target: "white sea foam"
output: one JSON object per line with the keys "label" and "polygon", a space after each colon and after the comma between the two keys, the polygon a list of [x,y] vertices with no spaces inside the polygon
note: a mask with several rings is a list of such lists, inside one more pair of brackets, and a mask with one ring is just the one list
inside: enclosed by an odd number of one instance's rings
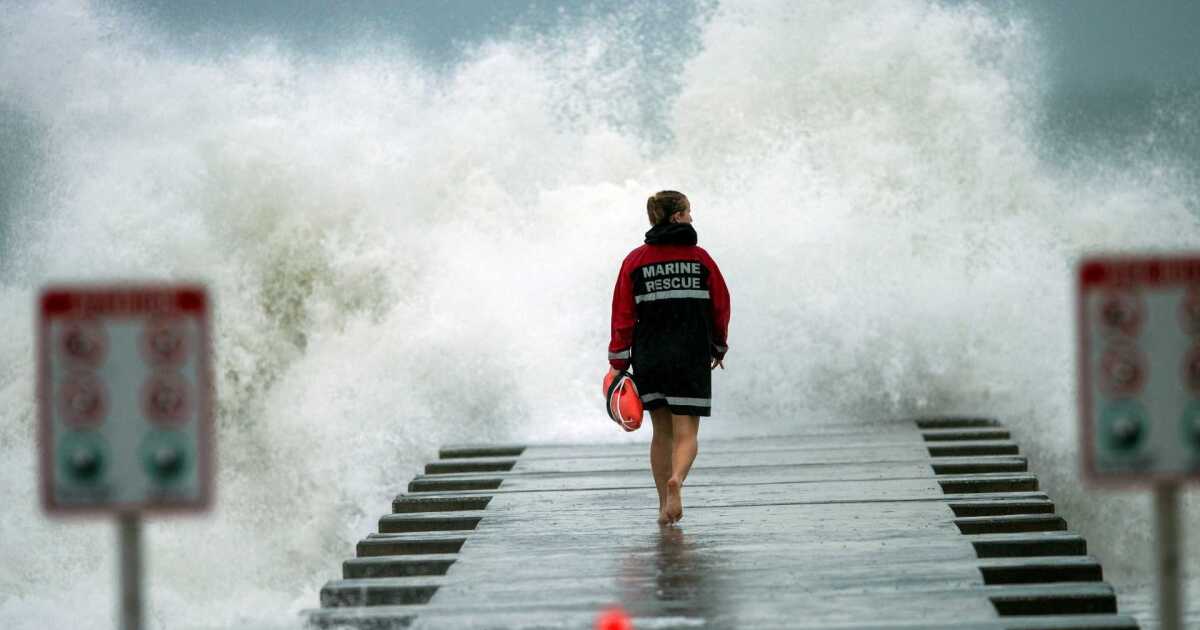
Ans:
{"label": "white sea foam", "polygon": [[[433,71],[399,48],[314,58],[266,43],[218,55],[183,52],[136,18],[64,2],[15,7],[0,25],[0,100],[33,119],[45,133],[39,172],[14,213],[0,292],[0,311],[11,332],[0,338],[0,452],[9,465],[0,489],[0,621],[9,628],[109,628],[112,599],[108,524],[47,521],[36,511],[29,320],[35,287],[54,279],[133,277],[197,278],[211,284],[218,306],[219,502],[210,518],[153,522],[148,530],[153,628],[290,626],[403,485],[444,442],[623,439],[600,413],[598,381],[603,372],[611,288],[621,257],[641,239],[644,197],[663,187],[684,190],[691,198],[700,239],[721,265],[734,297],[728,370],[717,373],[715,413],[704,434],[781,432],[815,421],[854,421],[920,413],[983,412],[1005,418],[1072,527],[1086,535],[1118,587],[1141,593],[1150,574],[1145,498],[1083,491],[1075,478],[1071,261],[1086,249],[1196,247],[1196,190],[1169,164],[1142,160],[1137,171],[1109,170],[1101,157],[1051,164],[1037,134],[1042,50],[1029,26],[978,9],[896,1],[872,3],[777,2],[718,9],[701,25],[701,48],[675,75],[628,53],[638,40],[620,19],[591,21],[552,35],[520,35],[482,45],[447,70]],[[647,113],[639,88],[674,84],[661,111]]]}

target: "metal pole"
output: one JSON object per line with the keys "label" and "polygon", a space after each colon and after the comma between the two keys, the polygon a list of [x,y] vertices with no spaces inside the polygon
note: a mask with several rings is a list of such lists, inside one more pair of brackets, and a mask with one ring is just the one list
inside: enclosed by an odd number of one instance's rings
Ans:
{"label": "metal pole", "polygon": [[1182,581],[1179,551],[1182,547],[1179,528],[1178,486],[1173,482],[1163,482],[1155,486],[1155,513],[1156,511],[1159,617],[1161,630],[1183,630],[1182,615]]}
{"label": "metal pole", "polygon": [[142,630],[142,575],[141,530],[140,514],[133,512],[123,512],[118,515],[118,522],[120,553],[120,575],[121,593],[120,597],[121,621],[120,630]]}

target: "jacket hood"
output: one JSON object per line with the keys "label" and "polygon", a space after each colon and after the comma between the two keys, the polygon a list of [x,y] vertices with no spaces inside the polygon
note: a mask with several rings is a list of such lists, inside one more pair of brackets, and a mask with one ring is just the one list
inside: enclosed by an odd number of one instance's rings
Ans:
{"label": "jacket hood", "polygon": [[683,223],[666,223],[653,226],[645,235],[645,243],[659,245],[697,245],[697,234],[691,224]]}

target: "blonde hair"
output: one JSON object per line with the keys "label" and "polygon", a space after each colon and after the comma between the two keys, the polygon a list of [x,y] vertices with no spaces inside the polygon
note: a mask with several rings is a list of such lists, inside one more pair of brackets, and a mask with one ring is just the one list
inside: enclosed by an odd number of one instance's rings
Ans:
{"label": "blonde hair", "polygon": [[646,207],[649,221],[652,226],[667,223],[673,215],[691,208],[687,196],[680,192],[671,190],[664,190],[656,193],[648,198]]}

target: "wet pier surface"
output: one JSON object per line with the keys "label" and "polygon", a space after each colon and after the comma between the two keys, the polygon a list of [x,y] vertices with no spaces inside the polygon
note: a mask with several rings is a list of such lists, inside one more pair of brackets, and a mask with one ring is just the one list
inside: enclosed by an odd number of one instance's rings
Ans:
{"label": "wet pier surface", "polygon": [[801,435],[700,441],[700,453],[683,489],[685,516],[677,526],[657,526],[657,495],[648,468],[648,444],[448,446],[396,499],[375,533],[360,541],[341,578],[329,581],[320,593],[320,608],[304,612],[310,626],[325,628],[592,628],[602,610],[617,604],[631,616],[635,628],[1044,629],[1134,629],[1138,623],[1117,612],[1115,595],[1083,539],[1059,516],[1004,427],[992,420],[946,418],[867,425],[806,427]]}

